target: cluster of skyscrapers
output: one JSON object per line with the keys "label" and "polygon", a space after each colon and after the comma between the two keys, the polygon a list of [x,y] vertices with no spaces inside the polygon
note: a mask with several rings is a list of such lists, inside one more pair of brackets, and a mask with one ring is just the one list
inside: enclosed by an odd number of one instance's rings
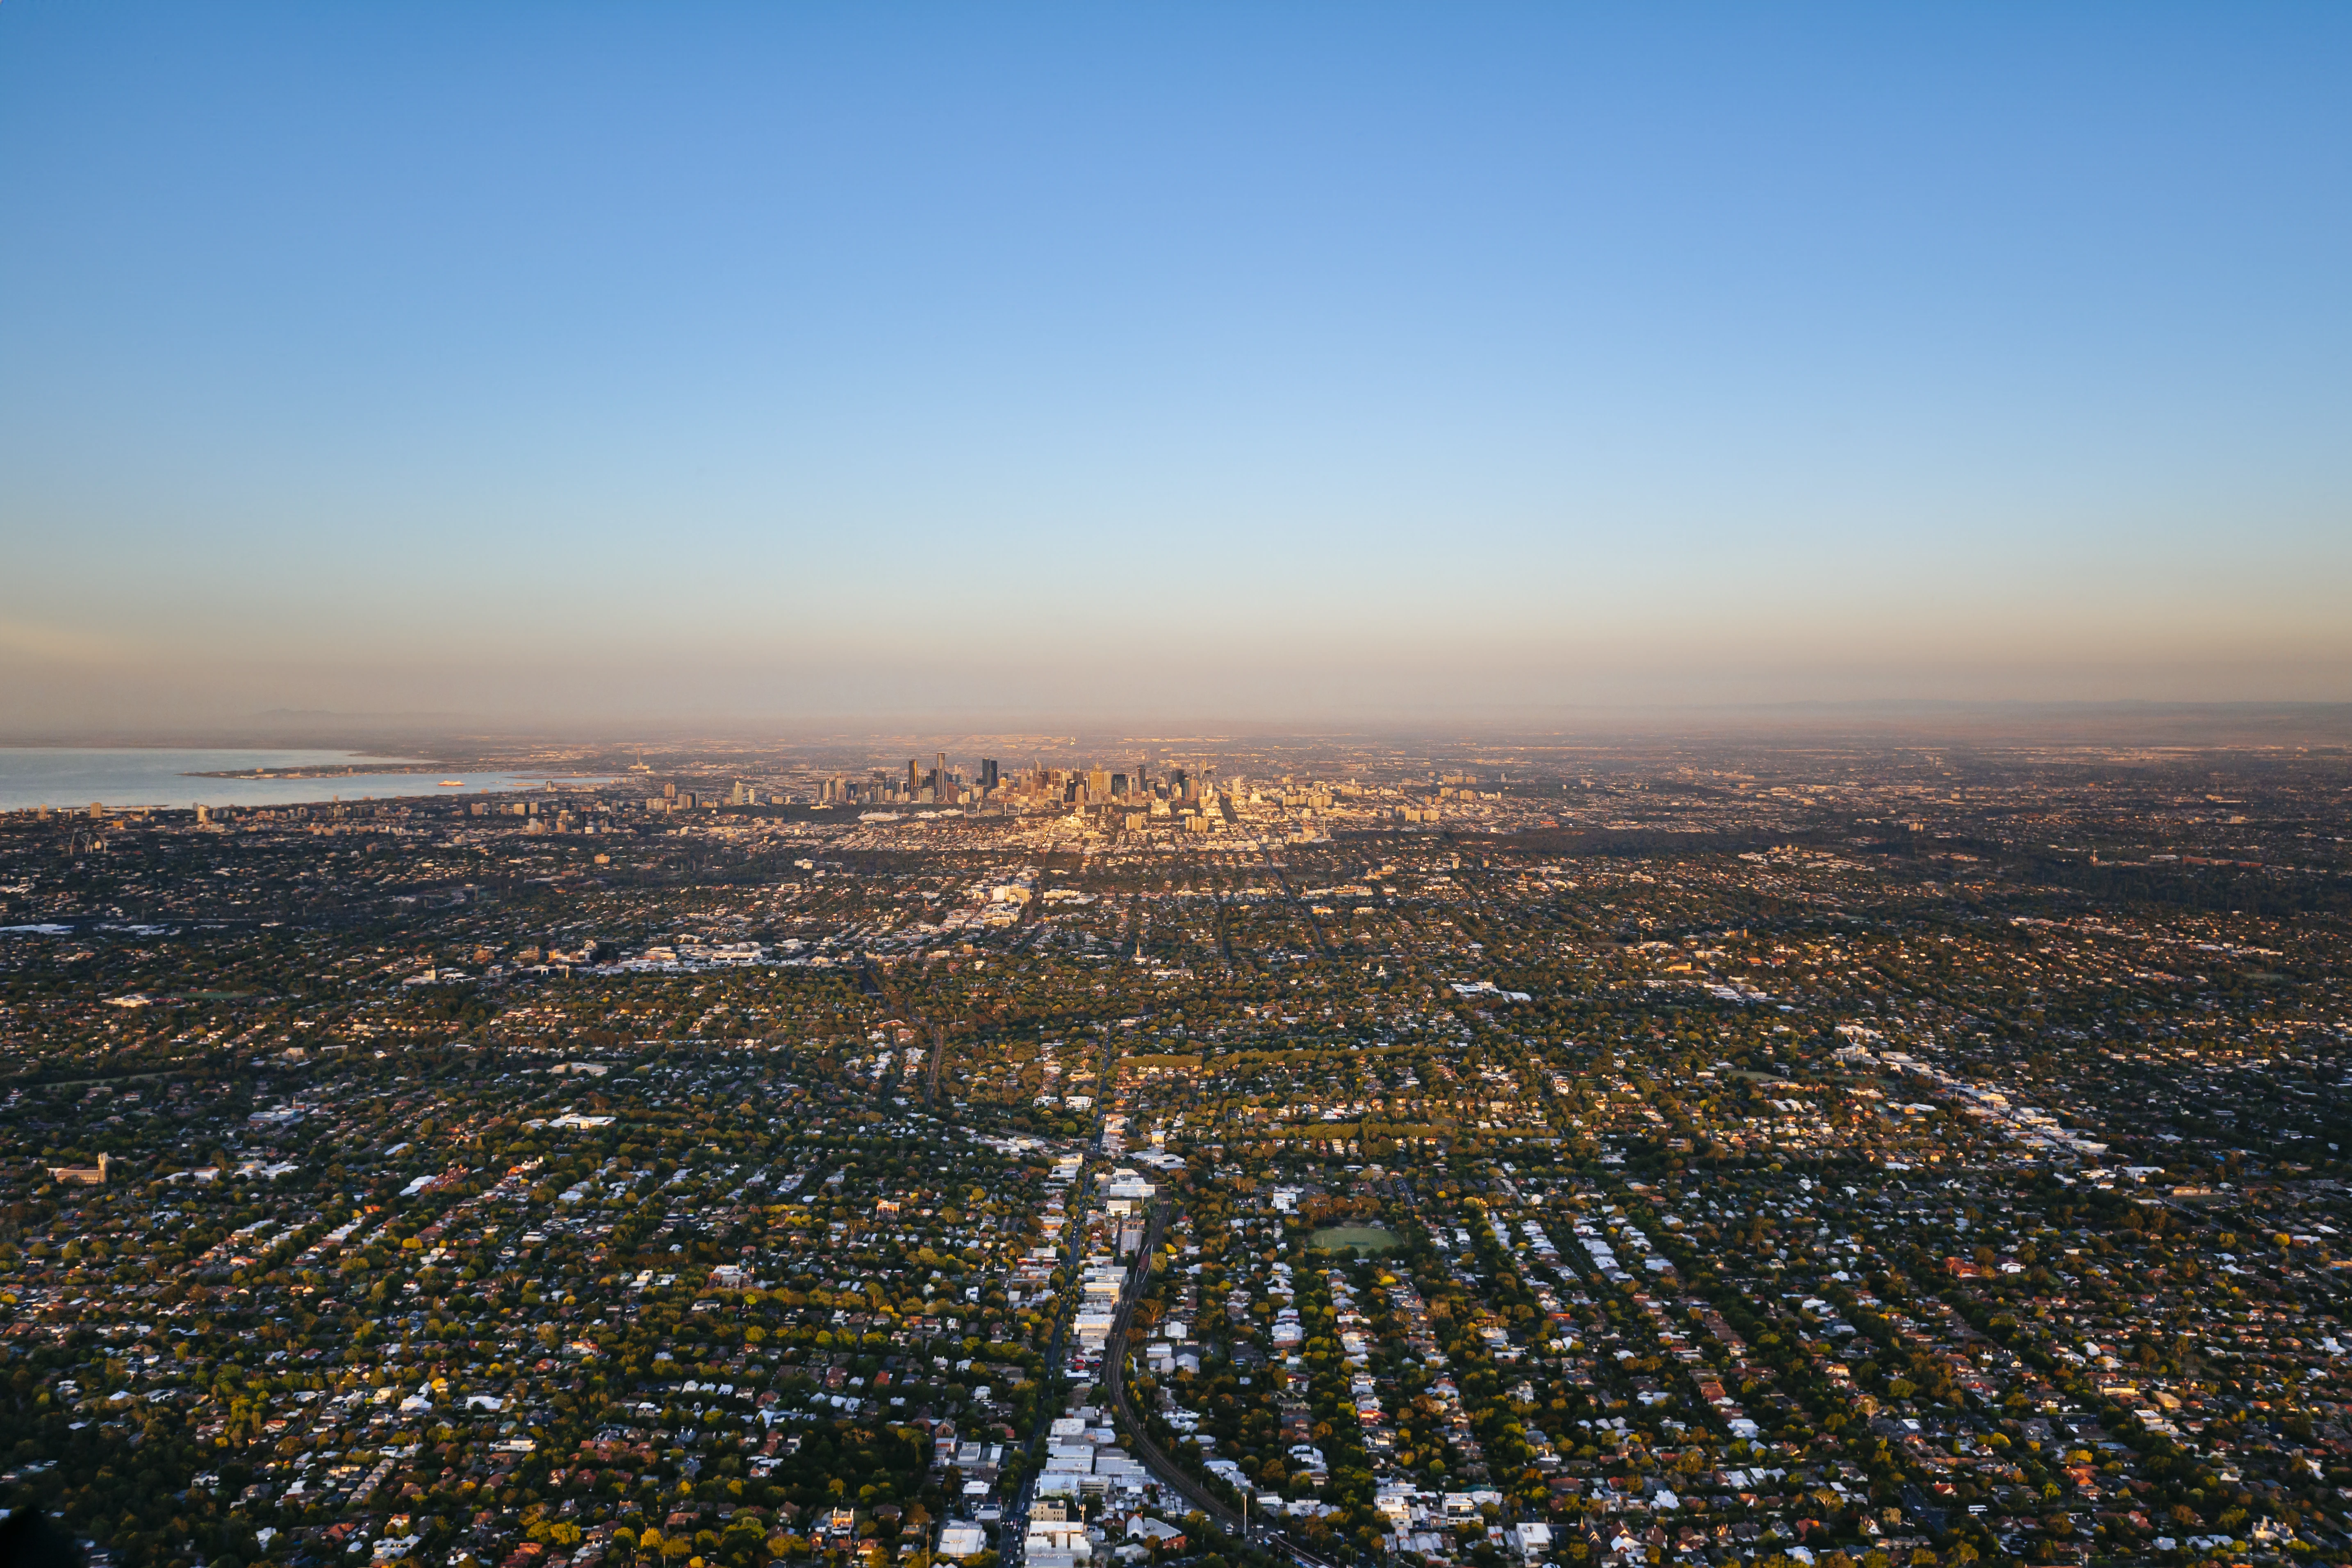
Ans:
{"label": "cluster of skyscrapers", "polygon": [[1119,805],[1140,807],[1154,800],[1174,803],[1199,802],[1210,789],[1209,781],[1193,779],[1184,768],[1170,768],[1162,778],[1154,780],[1146,763],[1139,762],[1131,773],[1097,766],[1082,770],[1035,766],[1006,773],[995,758],[981,758],[972,773],[950,767],[945,752],[939,752],[927,769],[919,759],[909,758],[899,774],[877,771],[861,779],[837,774],[819,787],[816,804],[833,805],[963,805],[992,802],[1036,807],[1058,803],[1077,807]]}

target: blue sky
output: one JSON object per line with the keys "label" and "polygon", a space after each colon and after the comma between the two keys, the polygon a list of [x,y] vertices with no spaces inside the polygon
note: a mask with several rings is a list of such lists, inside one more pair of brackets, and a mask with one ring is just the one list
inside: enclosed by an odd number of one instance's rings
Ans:
{"label": "blue sky", "polygon": [[319,707],[582,715],[1000,711],[1286,717],[1884,698],[2352,698],[2352,13],[2340,6],[81,6],[36,0],[0,15],[0,726]]}

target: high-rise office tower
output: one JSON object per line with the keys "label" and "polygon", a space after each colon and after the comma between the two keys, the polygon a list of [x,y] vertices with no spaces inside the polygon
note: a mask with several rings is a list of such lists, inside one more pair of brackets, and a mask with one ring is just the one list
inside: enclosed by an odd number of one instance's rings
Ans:
{"label": "high-rise office tower", "polygon": [[918,764],[915,759],[910,759],[907,762],[905,783],[905,794],[908,800],[911,802],[917,797],[919,791],[919,780]]}
{"label": "high-rise office tower", "polygon": [[950,787],[944,751],[936,753],[936,760],[933,780],[932,802],[936,805],[945,803],[949,796]]}
{"label": "high-rise office tower", "polygon": [[982,758],[980,764],[980,786],[983,792],[993,792],[999,785],[999,765],[997,760]]}

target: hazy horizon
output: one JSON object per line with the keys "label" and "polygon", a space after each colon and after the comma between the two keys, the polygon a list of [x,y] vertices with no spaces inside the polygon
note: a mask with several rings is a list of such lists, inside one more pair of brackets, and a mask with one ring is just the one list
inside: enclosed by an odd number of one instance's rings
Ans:
{"label": "hazy horizon", "polygon": [[381,8],[256,5],[0,8],[0,735],[227,736],[278,709],[579,732],[961,714],[1440,727],[1845,703],[2352,701],[2352,14],[2327,7],[1595,13],[1544,8]]}
{"label": "hazy horizon", "polygon": [[535,751],[620,756],[636,746],[664,752],[716,747],[815,752],[844,746],[962,753],[1071,750],[1103,758],[1127,751],[1330,742],[1575,750],[1684,745],[1800,751],[1810,748],[2190,752],[2338,750],[2352,747],[2352,703],[1983,702],[1806,701],[1755,705],[1635,705],[1542,712],[1462,708],[1445,713],[1263,717],[992,711],[703,716],[612,713],[591,718],[282,710],[160,727],[89,725],[79,729],[0,729],[0,751],[125,748],[323,750],[376,759],[520,756]]}

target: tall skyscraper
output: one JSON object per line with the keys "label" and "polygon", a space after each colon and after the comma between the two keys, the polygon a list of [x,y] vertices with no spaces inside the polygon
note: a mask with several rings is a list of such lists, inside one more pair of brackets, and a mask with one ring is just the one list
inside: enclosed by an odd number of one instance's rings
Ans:
{"label": "tall skyscraper", "polygon": [[917,798],[919,787],[918,766],[917,760],[909,759],[907,763],[904,787],[906,798],[910,802]]}
{"label": "tall skyscraper", "polygon": [[997,760],[982,758],[980,764],[980,787],[984,792],[993,792],[999,785],[999,765]]}
{"label": "tall skyscraper", "polygon": [[949,779],[944,751],[937,753],[932,783],[932,804],[944,804],[949,798]]}

